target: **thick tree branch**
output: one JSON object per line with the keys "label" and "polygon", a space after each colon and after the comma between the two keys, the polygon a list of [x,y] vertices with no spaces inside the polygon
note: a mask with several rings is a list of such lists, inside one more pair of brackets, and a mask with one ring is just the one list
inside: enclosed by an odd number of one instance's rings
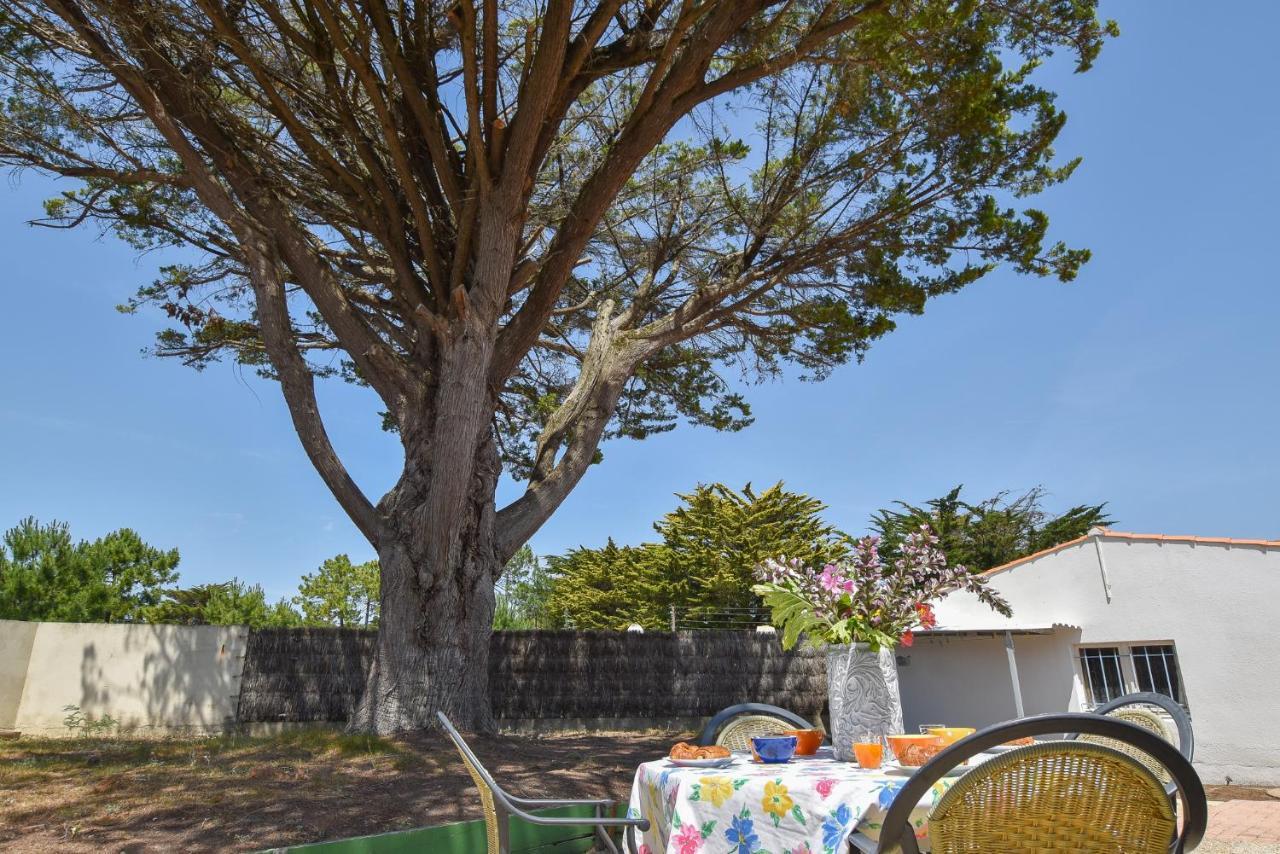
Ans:
{"label": "thick tree branch", "polygon": [[385,524],[372,504],[349,475],[329,440],[315,395],[313,376],[295,343],[283,287],[269,242],[257,236],[246,236],[243,242],[249,264],[249,275],[257,299],[262,339],[280,379],[281,386],[295,429],[310,460],[326,485],[365,537],[372,543],[383,542],[386,533]]}

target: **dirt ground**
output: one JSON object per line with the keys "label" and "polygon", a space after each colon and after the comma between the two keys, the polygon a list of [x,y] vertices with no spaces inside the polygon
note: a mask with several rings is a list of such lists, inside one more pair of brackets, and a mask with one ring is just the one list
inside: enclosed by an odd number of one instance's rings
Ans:
{"label": "dirt ground", "polygon": [[1276,801],[1280,799],[1273,795],[1268,794],[1268,789],[1233,785],[1205,785],[1208,800],[1213,801],[1244,800],[1255,801]]}
{"label": "dirt ground", "polygon": [[[388,741],[321,730],[304,730],[270,738],[225,737],[199,740],[69,739],[28,739],[0,742],[0,850],[19,852],[152,852],[243,851],[480,818],[478,798],[457,754],[443,735]],[[663,754],[681,734],[630,734],[474,738],[473,747],[500,782],[514,793],[531,797],[626,797],[637,764]]]}

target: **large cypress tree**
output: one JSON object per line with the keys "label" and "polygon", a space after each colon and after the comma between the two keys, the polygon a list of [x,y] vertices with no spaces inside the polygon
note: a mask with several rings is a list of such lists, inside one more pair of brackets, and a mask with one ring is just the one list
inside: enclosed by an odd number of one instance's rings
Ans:
{"label": "large cypress tree", "polygon": [[[174,320],[157,351],[199,366],[227,356],[277,378],[300,441],[322,480],[377,552],[383,579],[379,644],[354,727],[384,732],[430,725],[438,708],[466,727],[492,726],[486,679],[495,585],[504,564],[576,486],[607,436],[642,437],[685,420],[725,430],[748,423],[746,403],[721,374],[727,369],[774,375],[788,362],[817,377],[861,354],[904,313],[921,313],[928,298],[957,291],[998,266],[1070,280],[1088,253],[1046,241],[1047,216],[1013,202],[1068,178],[1076,161],[1056,162],[1052,147],[1065,118],[1032,74],[1043,58],[1060,49],[1088,69],[1108,32],[1088,0],[0,0],[0,162],[79,180],[47,208],[51,224],[100,223],[141,248],[187,247],[187,260],[141,288],[134,306],[158,306]],[[330,441],[314,389],[324,375],[369,385],[403,445],[402,474],[380,500],[359,488]],[[501,509],[494,494],[504,465],[526,488]]]}

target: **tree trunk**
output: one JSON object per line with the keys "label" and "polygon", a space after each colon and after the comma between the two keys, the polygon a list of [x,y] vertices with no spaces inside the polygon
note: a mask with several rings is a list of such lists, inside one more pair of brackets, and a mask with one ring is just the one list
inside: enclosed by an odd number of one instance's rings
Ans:
{"label": "tree trunk", "polygon": [[437,710],[444,712],[455,725],[466,730],[488,732],[495,729],[488,689],[489,648],[494,601],[492,574],[494,567],[475,554],[469,556],[470,566],[453,567],[452,578],[424,595],[415,590],[416,565],[402,548],[379,550],[383,582],[382,608],[376,651],[358,708],[349,725],[352,730],[383,735],[435,727]]}
{"label": "tree trunk", "polygon": [[398,536],[377,545],[381,572],[381,608],[376,651],[360,702],[348,729],[382,735],[436,727],[436,711],[443,711],[458,728],[489,733],[496,729],[488,691],[489,650],[495,601],[494,585],[501,571],[494,535],[494,499],[499,465],[491,436],[486,436],[470,467],[471,483],[462,506],[454,506],[444,521],[428,510],[436,506],[427,488],[407,474],[379,505]]}
{"label": "tree trunk", "polygon": [[430,389],[402,423],[400,432],[405,451],[405,469],[398,483],[378,504],[388,532],[376,543],[381,567],[381,616],[376,654],[351,729],[382,734],[436,727],[436,711],[443,711],[458,728],[489,733],[496,729],[488,691],[488,658],[495,601],[494,587],[505,560],[495,537],[495,495],[502,464],[493,430],[498,400],[490,379],[497,316],[509,281],[518,230],[509,216],[481,217],[474,273],[479,285],[460,297],[454,336],[439,343]]}

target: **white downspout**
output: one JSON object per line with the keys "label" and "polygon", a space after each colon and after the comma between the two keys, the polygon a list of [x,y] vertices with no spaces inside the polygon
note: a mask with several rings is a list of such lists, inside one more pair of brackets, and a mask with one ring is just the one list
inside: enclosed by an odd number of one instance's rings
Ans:
{"label": "white downspout", "polygon": [[1088,533],[1094,544],[1106,601],[1109,605],[1112,600],[1112,591],[1102,546],[1102,540],[1106,528],[1094,527]]}
{"label": "white downspout", "polygon": [[1025,714],[1012,633],[1008,629],[1004,633],[1004,638],[1008,665],[1013,691],[1017,718],[1024,718]]}

